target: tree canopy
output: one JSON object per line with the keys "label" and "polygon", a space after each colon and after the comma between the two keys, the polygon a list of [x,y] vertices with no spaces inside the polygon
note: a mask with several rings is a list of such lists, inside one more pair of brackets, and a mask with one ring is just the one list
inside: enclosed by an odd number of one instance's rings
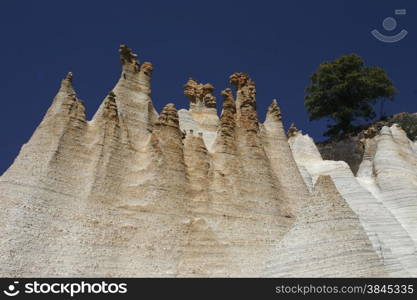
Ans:
{"label": "tree canopy", "polygon": [[310,77],[311,83],[306,89],[305,104],[311,120],[318,120],[324,118],[329,118],[333,120],[334,124],[328,126],[328,131],[324,134],[325,136],[334,137],[355,131],[356,126],[352,123],[356,120],[373,120],[376,116],[373,105],[379,100],[386,99],[393,100],[396,90],[384,70],[379,67],[366,67],[363,60],[358,54],[350,54],[342,56],[331,62],[323,62],[318,68]]}

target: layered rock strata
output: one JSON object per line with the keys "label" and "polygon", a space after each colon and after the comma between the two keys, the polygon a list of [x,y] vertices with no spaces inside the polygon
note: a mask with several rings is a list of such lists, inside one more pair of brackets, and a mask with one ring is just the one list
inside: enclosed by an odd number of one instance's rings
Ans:
{"label": "layered rock strata", "polygon": [[[190,109],[177,111],[174,104],[167,104],[158,116],[151,99],[152,64],[146,62],[141,64],[131,49],[123,45],[119,48],[123,74],[116,85],[107,95],[92,120],[86,120],[83,102],[78,98],[72,85],[72,73],[65,78],[49,110],[31,138],[22,148],[14,163],[0,178],[0,276],[71,276],[218,277],[309,276],[378,276],[397,275],[378,250],[366,234],[372,231],[358,216],[358,212],[346,204],[329,177],[321,177],[316,184],[312,179],[304,181],[311,173],[307,166],[302,169],[287,140],[277,102],[273,100],[263,124],[259,122],[256,107],[256,85],[246,73],[235,73],[229,79],[233,89],[222,90],[223,110],[218,118],[213,86],[190,79],[183,88],[190,102]],[[407,223],[406,231],[414,231],[412,213],[408,214],[400,207],[393,207],[393,214]]]}
{"label": "layered rock strata", "polygon": [[[314,184],[319,176],[329,175],[333,180],[338,191],[352,209],[359,217],[361,223],[372,243],[374,249],[383,261],[390,276],[417,276],[417,250],[415,241],[413,237],[413,229],[412,218],[402,218],[395,206],[389,204],[407,202],[407,209],[402,208],[408,216],[413,215],[413,206],[416,202],[417,198],[412,180],[406,185],[402,185],[402,182],[409,180],[413,170],[411,147],[412,142],[402,143],[398,143],[391,139],[392,135],[385,136],[390,130],[386,127],[381,134],[363,141],[366,145],[365,155],[356,178],[346,162],[340,161],[323,160],[312,139],[308,136],[299,131],[293,130],[289,138],[289,143],[300,171],[309,189],[313,190]],[[408,151],[410,162],[402,161],[402,151]],[[399,169],[406,168],[394,175],[391,170],[393,168]],[[397,135],[401,130],[395,127]],[[390,190],[396,190],[395,196]],[[391,160],[394,158],[400,161]],[[404,141],[404,136],[400,135]],[[407,174],[403,172],[409,170]],[[386,160],[390,160],[389,164]]]}

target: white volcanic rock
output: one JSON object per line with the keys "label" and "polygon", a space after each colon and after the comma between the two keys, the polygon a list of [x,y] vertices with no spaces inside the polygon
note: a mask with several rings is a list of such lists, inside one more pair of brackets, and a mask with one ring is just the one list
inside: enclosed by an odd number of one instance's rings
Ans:
{"label": "white volcanic rock", "polygon": [[358,177],[374,194],[378,195],[384,206],[388,208],[414,241],[417,245],[417,154],[415,150],[415,144],[408,139],[405,133],[397,124],[390,127],[383,127],[380,134],[365,144],[365,156],[358,173]]}
{"label": "white volcanic rock", "polygon": [[[416,247],[409,234],[391,211],[382,202],[380,196],[380,192],[376,186],[371,184],[365,183],[366,180],[371,181],[364,177],[355,178],[347,164],[342,161],[328,161],[322,159],[312,139],[307,135],[298,132],[289,137],[289,142],[296,161],[301,171],[307,184],[311,187],[312,182],[315,182],[320,175],[331,175],[337,189],[352,209],[359,217],[361,223],[369,237],[375,250],[383,261],[386,268],[391,276],[417,276],[417,258]],[[368,157],[366,152],[363,164],[373,168],[369,163]],[[363,176],[364,170],[362,166],[357,176]]]}
{"label": "white volcanic rock", "polygon": [[330,176],[321,176],[316,180],[311,199],[300,210],[300,214],[294,226],[284,237],[277,252],[278,256],[276,260],[270,262],[267,268],[273,277],[308,277],[317,276],[322,277],[381,276],[386,275],[381,269],[381,261],[373,249],[361,225],[357,216],[337,191]]}
{"label": "white volcanic rock", "polygon": [[[361,219],[365,232],[353,211],[360,215],[356,208],[347,206],[329,179],[324,177],[312,188],[316,177],[308,164],[298,169],[283,129],[280,111],[275,101],[271,104],[264,124],[259,123],[256,108],[256,84],[244,73],[234,73],[229,80],[236,89],[235,96],[230,88],[223,91],[223,109],[219,120],[215,110],[216,100],[212,94],[213,88],[210,84],[199,84],[191,78],[185,86],[185,94],[190,100],[190,109],[178,112],[173,104],[167,104],[159,116],[153,107],[150,95],[151,63],[140,64],[131,50],[122,44],[121,49],[122,75],[115,87],[107,96],[91,121],[85,119],[83,102],[77,98],[71,82],[72,74],[67,76],[45,117],[27,144],[23,146],[14,163],[0,178],[0,275],[4,277],[75,276],[225,277],[300,276],[381,276],[406,274],[401,266],[410,256],[407,235],[399,230],[398,240],[403,253],[399,255],[394,248],[379,251],[376,241],[387,242],[378,236],[397,224],[387,217],[365,222]],[[398,211],[406,222],[409,217]]]}
{"label": "white volcanic rock", "polygon": [[[191,132],[195,134],[201,133],[206,146],[210,150],[208,151],[213,151],[214,142],[216,138],[217,134],[217,128],[219,121],[216,110],[212,109],[208,109],[205,111],[197,114],[193,113],[188,110],[184,109],[180,109],[178,112],[180,123],[180,128],[187,134]],[[209,126],[210,122],[212,124]]]}

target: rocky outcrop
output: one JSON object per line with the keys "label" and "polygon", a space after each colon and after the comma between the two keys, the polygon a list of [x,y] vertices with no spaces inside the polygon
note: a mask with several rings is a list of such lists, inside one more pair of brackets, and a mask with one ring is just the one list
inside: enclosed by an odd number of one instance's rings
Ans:
{"label": "rocky outcrop", "polygon": [[184,94],[189,98],[190,102],[190,109],[195,110],[199,110],[206,108],[216,108],[216,98],[212,94],[214,87],[208,83],[204,84],[200,84],[194,79],[190,78],[184,86]]}
{"label": "rocky outcrop", "polygon": [[366,148],[365,152],[366,156],[358,171],[358,177],[364,185],[373,191],[391,212],[408,233],[415,243],[417,242],[417,153],[415,152],[414,143],[408,139],[406,133],[395,123],[392,127],[382,127],[380,134],[365,142]]}
{"label": "rocky outcrop", "polygon": [[71,83],[71,74],[64,79],[60,89],[44,119],[13,165],[0,179],[1,218],[2,222],[1,236],[6,237],[0,245],[1,263],[0,273],[4,276],[90,276],[94,274],[106,276],[175,276],[178,272],[175,256],[179,256],[186,234],[188,218],[184,206],[185,193],[183,189],[187,181],[183,156],[182,133],[179,128],[175,108],[169,106],[159,120],[150,100],[150,64],[138,64],[134,54],[128,48],[121,46],[122,76],[114,89],[108,95],[91,121],[85,120],[82,103],[76,96]]}
{"label": "rocky outcrop", "polygon": [[152,64],[148,62],[140,64],[135,53],[125,45],[121,45],[119,50],[120,54],[120,58],[122,65],[122,74],[113,91],[118,100],[118,113],[128,129],[129,142],[133,148],[138,149],[144,146],[151,133],[153,124],[157,118],[157,113],[154,108],[150,97],[151,89]]}
{"label": "rocky outcrop", "polygon": [[[139,62],[132,50],[123,45],[119,48],[122,71],[119,81],[103,101],[92,120],[86,120],[83,103],[76,95],[71,83],[72,73],[65,78],[48,112],[13,164],[0,178],[0,274],[5,277],[26,276],[57,276],[231,277],[296,276],[378,276],[414,274],[413,256],[414,234],[413,211],[408,212],[392,200],[393,185],[386,184],[384,201],[393,206],[376,217],[359,204],[365,200],[378,210],[382,204],[351,175],[347,176],[362,199],[349,198],[338,178],[329,170],[337,189],[329,177],[320,177],[313,164],[319,169],[323,162],[314,144],[305,143],[298,148],[309,155],[298,156],[296,140],[301,135],[294,129],[289,143],[285,133],[280,109],[275,99],[270,106],[264,124],[259,121],[256,106],[256,85],[245,72],[230,75],[230,83],[236,90],[224,89],[221,117],[217,116],[213,86],[190,79],[184,87],[184,94],[189,98],[190,108],[177,111],[174,104],[167,104],[158,116],[151,101],[152,64]],[[370,142],[370,151],[376,170],[384,167],[384,151],[401,150],[396,162],[413,175],[407,164],[414,166],[415,144],[407,144],[396,132],[392,137]],[[412,188],[403,193],[406,205],[413,205]],[[382,171],[374,176],[383,183],[391,179]],[[392,239],[379,236],[395,233]]]}
{"label": "rocky outcrop", "polygon": [[329,141],[316,144],[322,156],[325,160],[344,161],[349,165],[353,173],[356,174],[358,170],[363,157],[364,150],[363,145],[360,141],[360,136],[351,136],[339,141]]}
{"label": "rocky outcrop", "polygon": [[[289,138],[289,143],[300,171],[306,183],[312,191],[317,178],[323,175],[330,175],[333,180],[338,191],[351,208],[359,217],[361,223],[372,243],[374,249],[383,261],[389,274],[393,276],[417,276],[417,250],[416,245],[411,236],[405,229],[404,223],[395,216],[395,212],[384,203],[381,190],[382,186],[378,186],[375,181],[372,161],[377,147],[375,139],[379,139],[376,134],[375,138],[366,140],[367,145],[363,162],[356,178],[345,161],[323,160],[313,141],[308,135],[304,135],[300,132],[295,132]],[[401,199],[401,195],[397,194],[396,202]],[[400,183],[392,179],[396,187]],[[390,165],[384,164],[384,168]]]}
{"label": "rocky outcrop", "polygon": [[236,105],[232,93],[231,89],[227,89],[222,91],[223,101],[223,108],[220,119],[220,124],[217,135],[216,145],[216,149],[218,152],[231,153],[235,153],[236,149],[236,137],[235,133],[236,125]]}
{"label": "rocky outcrop", "polygon": [[216,135],[219,120],[216,108],[216,99],[213,95],[214,88],[210,83],[200,84],[194,79],[190,78],[184,86],[184,95],[190,100],[190,110],[182,109],[179,112],[181,127],[186,131],[192,130],[195,132],[199,132],[203,134],[203,138],[208,149],[212,149]]}
{"label": "rocky outcrop", "polygon": [[307,187],[305,184],[299,171],[288,143],[281,117],[281,112],[275,99],[269,107],[265,122],[261,127],[261,134],[265,152],[267,156],[274,174],[280,184],[280,192],[286,196],[282,197],[289,200],[287,206],[292,208],[288,213],[288,217],[293,216],[298,209],[303,206],[310,197]]}
{"label": "rocky outcrop", "polygon": [[[277,260],[269,262],[268,269],[271,275],[275,277],[300,277],[325,276],[338,277],[369,276],[376,277],[385,275],[381,260],[373,250],[356,214],[351,210],[349,206],[340,195],[329,176],[319,176],[315,184],[310,201],[301,208],[299,216],[295,224],[282,240],[278,251],[279,255]],[[343,235],[338,234],[343,231]]]}
{"label": "rocky outcrop", "polygon": [[236,100],[237,116],[237,120],[239,127],[248,131],[252,131],[253,133],[257,133],[259,128],[258,117],[256,110],[256,91],[255,84],[250,78],[248,74],[244,73],[235,73],[229,77],[231,84],[235,87],[237,91]]}
{"label": "rocky outcrop", "polygon": [[343,160],[349,165],[353,173],[356,175],[364,157],[365,147],[365,140],[372,138],[379,134],[379,133],[384,126],[390,127],[395,124],[400,124],[404,127],[403,129],[407,134],[410,139],[417,138],[417,113],[398,113],[382,120],[379,120],[369,124],[358,127],[356,133],[352,133],[338,138],[339,139],[330,139],[326,141],[317,143],[317,146],[322,156],[326,160]]}

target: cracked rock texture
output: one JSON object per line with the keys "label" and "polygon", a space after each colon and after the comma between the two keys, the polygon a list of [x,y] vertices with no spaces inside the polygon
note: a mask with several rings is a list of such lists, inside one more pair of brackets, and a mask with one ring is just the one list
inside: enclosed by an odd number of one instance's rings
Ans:
{"label": "cracked rock texture", "polygon": [[217,113],[213,86],[190,78],[184,87],[184,93],[190,102],[190,108],[177,111],[174,104],[167,104],[159,115],[154,108],[151,99],[152,63],[140,63],[131,49],[123,45],[119,48],[122,71],[119,81],[108,94],[92,119],[86,120],[83,101],[78,98],[72,84],[72,73],[67,75],[43,120],[10,167],[0,178],[0,275],[4,277],[92,276],[97,277],[184,277],[369,276],[416,276],[417,177],[416,168],[416,145],[407,140],[399,127],[384,128],[380,134],[366,141],[366,153],[356,178],[344,162],[323,161],[312,140],[298,132],[293,125],[289,140],[283,129],[281,111],[276,100],[272,101],[264,123],[260,123],[256,108],[256,85],[245,72],[232,74],[229,79],[231,87],[221,92],[223,100],[220,118]]}

